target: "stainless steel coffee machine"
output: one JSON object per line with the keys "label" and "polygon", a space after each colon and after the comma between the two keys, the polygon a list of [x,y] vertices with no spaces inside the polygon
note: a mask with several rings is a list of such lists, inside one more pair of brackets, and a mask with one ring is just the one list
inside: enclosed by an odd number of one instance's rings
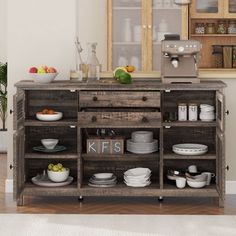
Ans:
{"label": "stainless steel coffee machine", "polygon": [[199,83],[200,81],[198,77],[198,54],[201,48],[200,42],[192,40],[162,40],[162,62],[161,69],[162,79],[163,83]]}

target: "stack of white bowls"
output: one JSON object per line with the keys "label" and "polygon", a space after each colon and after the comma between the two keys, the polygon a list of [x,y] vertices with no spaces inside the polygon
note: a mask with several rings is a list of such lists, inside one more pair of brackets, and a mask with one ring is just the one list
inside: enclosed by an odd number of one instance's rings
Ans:
{"label": "stack of white bowls", "polygon": [[201,111],[200,112],[200,119],[203,121],[214,121],[215,119],[215,110],[214,106],[206,104],[201,104],[200,107]]}
{"label": "stack of white bowls", "polygon": [[151,184],[150,178],[151,174],[151,170],[147,168],[146,168],[138,167],[140,168],[135,168],[127,170],[124,174],[124,182],[127,186],[134,187],[145,187]]}
{"label": "stack of white bowls", "polygon": [[153,132],[149,131],[136,131],[132,133],[131,138],[132,139],[127,140],[127,150],[133,153],[140,154],[146,154],[156,152],[158,149],[158,141],[154,139],[153,138]]}

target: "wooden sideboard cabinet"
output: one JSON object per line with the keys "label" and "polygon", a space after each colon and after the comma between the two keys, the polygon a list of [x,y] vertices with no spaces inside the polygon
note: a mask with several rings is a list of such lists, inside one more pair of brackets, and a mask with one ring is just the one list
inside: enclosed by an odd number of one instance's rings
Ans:
{"label": "wooden sideboard cabinet", "polygon": [[[29,81],[21,81],[16,84],[17,92],[15,96],[14,119],[15,132],[14,137],[14,195],[18,205],[23,205],[23,196],[29,196],[132,196],[169,197],[215,197],[219,199],[219,205],[224,206],[225,186],[225,103],[224,91],[225,85],[222,81],[207,81],[196,84],[164,84],[157,80],[136,80],[130,85],[120,85],[113,79],[103,79],[95,84],[64,81],[56,81],[50,84],[39,84]],[[125,138],[125,149],[124,154],[86,154],[86,139],[97,134],[97,129],[113,129],[114,133]],[[173,182],[169,181],[166,176],[169,169],[186,170],[189,165],[197,165],[199,171],[208,171],[216,174],[216,178],[212,180],[211,185],[200,189],[194,189],[187,186],[183,189],[178,189]],[[211,122],[193,121],[166,121],[166,113],[172,113],[176,114],[178,102],[194,102],[198,104],[210,104],[216,108],[216,120]],[[39,187],[30,182],[33,177],[47,169],[47,164],[60,162],[71,170],[71,175],[74,179],[73,183],[64,187]],[[159,149],[156,153],[142,155],[134,154],[126,151],[126,140],[130,138],[132,132],[138,130],[148,130],[152,131],[159,144]],[[123,174],[126,170],[135,167],[147,167],[152,170],[151,185],[143,188],[127,187],[123,181]],[[171,146],[178,143],[201,143],[207,145],[209,150],[206,154],[199,156],[185,156],[174,154]],[[88,179],[96,172],[112,172],[118,177],[118,183],[115,187],[107,188],[96,188],[88,186]],[[65,151],[52,154],[34,152],[32,148],[39,145],[42,138],[58,138],[61,144],[67,147]],[[63,119],[55,122],[43,122],[35,119],[35,113],[47,107],[63,112]]]}

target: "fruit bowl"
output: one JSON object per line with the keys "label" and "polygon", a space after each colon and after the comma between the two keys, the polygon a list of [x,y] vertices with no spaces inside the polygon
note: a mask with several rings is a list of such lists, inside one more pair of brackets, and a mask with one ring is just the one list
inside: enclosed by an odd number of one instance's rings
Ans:
{"label": "fruit bowl", "polygon": [[43,146],[47,149],[51,150],[55,148],[56,144],[57,145],[59,140],[57,139],[41,139],[41,142]]}
{"label": "fruit bowl", "polygon": [[43,84],[50,83],[55,79],[58,74],[57,72],[55,73],[41,73],[43,74],[37,73],[30,73],[31,78],[35,81],[34,82]]}
{"label": "fruit bowl", "polygon": [[69,176],[70,171],[69,170],[68,168],[64,168],[66,169],[62,171],[59,171],[47,170],[48,177],[51,181],[56,182],[63,182],[67,180]]}
{"label": "fruit bowl", "polygon": [[36,113],[36,117],[38,120],[45,121],[56,121],[60,120],[63,116],[63,113],[61,112],[54,112],[54,114],[48,114]]}

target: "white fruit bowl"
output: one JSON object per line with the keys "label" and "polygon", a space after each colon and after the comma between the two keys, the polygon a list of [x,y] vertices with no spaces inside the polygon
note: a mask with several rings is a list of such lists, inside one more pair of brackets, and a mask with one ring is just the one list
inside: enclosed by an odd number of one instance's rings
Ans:
{"label": "white fruit bowl", "polygon": [[205,187],[207,182],[205,181],[193,181],[187,180],[188,185],[193,188],[201,188]]}
{"label": "white fruit bowl", "polygon": [[54,149],[56,145],[57,145],[59,140],[57,139],[42,139],[41,142],[43,146],[47,149],[51,149],[50,150]]}
{"label": "white fruit bowl", "polygon": [[48,177],[51,181],[56,182],[63,182],[67,180],[69,176],[70,171],[69,170],[67,167],[65,171],[58,171],[58,172],[50,170],[47,170]]}
{"label": "white fruit bowl", "polygon": [[45,121],[55,121],[59,120],[63,117],[63,113],[61,112],[55,112],[55,114],[44,114],[36,113],[36,117],[38,120]]}
{"label": "white fruit bowl", "polygon": [[34,82],[43,84],[47,83],[51,83],[56,77],[59,74],[57,73],[42,73],[44,74],[36,73],[30,73],[30,77],[34,80]]}

